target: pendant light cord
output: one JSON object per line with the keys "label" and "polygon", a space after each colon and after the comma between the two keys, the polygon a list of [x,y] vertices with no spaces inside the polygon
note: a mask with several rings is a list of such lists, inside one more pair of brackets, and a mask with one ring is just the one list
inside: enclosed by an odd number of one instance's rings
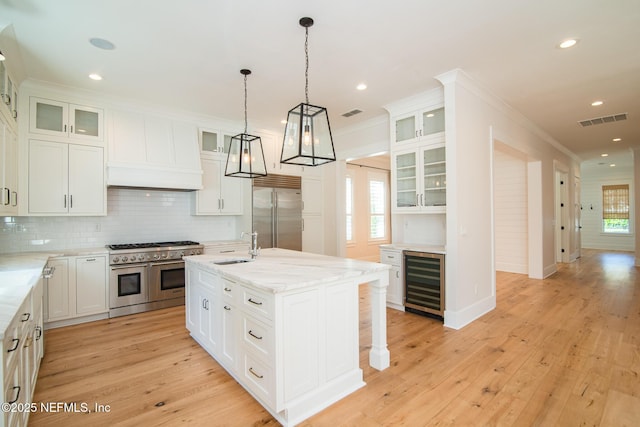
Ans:
{"label": "pendant light cord", "polygon": [[244,78],[244,116],[245,122],[244,133],[247,134],[247,126],[248,128],[247,121],[247,76],[245,73]]}
{"label": "pendant light cord", "polygon": [[305,94],[306,104],[309,104],[308,89],[308,73],[309,65],[308,44],[308,27],[305,27],[305,56],[306,60],[305,65]]}

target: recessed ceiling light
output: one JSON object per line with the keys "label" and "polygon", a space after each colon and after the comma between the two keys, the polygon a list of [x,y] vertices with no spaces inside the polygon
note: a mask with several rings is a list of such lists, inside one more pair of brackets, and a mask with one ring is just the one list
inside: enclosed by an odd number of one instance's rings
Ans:
{"label": "recessed ceiling light", "polygon": [[615,138],[611,141],[616,142],[620,142],[621,140],[621,138]]}
{"label": "recessed ceiling light", "polygon": [[562,49],[566,49],[572,47],[576,45],[578,41],[578,39],[566,39],[558,44],[558,47]]}
{"label": "recessed ceiling light", "polygon": [[615,165],[617,164],[613,164],[613,163],[608,166],[613,167],[617,166]]}
{"label": "recessed ceiling light", "polygon": [[89,78],[96,81],[99,81],[103,79],[102,76],[96,73],[93,73],[89,75]]}
{"label": "recessed ceiling light", "polygon": [[366,89],[367,87],[368,86],[364,83],[361,83],[357,85],[356,89],[361,91]]}
{"label": "recessed ceiling light", "polygon": [[601,153],[601,157],[608,157],[608,154],[607,153],[603,153],[602,155]]}
{"label": "recessed ceiling light", "polygon": [[99,38],[93,38],[89,39],[90,44],[91,44],[96,47],[105,50],[111,50],[115,49],[115,45],[111,42],[105,39]]}
{"label": "recessed ceiling light", "polygon": [[284,119],[279,123],[284,124],[288,123],[287,122],[287,121],[288,120]]}
{"label": "recessed ceiling light", "polygon": [[599,100],[592,102],[591,105],[594,106],[600,106],[604,104],[604,102],[600,100]]}

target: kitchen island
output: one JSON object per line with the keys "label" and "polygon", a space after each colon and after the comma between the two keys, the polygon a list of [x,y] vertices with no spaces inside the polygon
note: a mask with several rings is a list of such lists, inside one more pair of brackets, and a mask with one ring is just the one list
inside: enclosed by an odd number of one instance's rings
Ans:
{"label": "kitchen island", "polygon": [[372,345],[369,357],[370,365],[379,370],[387,369],[390,358],[386,343],[386,290],[389,278],[388,265],[273,248],[262,250],[258,258],[205,255],[185,257],[187,281],[186,298],[186,324],[193,338],[206,350],[283,425],[295,425],[365,385],[359,363],[359,309],[358,284],[369,283],[371,297]]}

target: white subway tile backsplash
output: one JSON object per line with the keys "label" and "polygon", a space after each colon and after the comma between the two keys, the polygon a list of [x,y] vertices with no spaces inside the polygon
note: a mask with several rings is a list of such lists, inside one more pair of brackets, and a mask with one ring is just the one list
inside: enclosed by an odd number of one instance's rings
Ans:
{"label": "white subway tile backsplash", "polygon": [[191,216],[191,192],[111,188],[108,191],[108,215],[104,217],[4,217],[0,229],[0,253],[8,253],[101,247],[108,244],[121,243],[181,240],[209,241],[220,240],[233,240],[239,238],[239,226],[242,222],[242,216]]}

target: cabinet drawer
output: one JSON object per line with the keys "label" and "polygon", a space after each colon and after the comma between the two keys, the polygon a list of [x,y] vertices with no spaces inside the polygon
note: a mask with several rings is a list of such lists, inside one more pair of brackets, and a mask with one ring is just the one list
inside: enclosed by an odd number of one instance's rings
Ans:
{"label": "cabinet drawer", "polygon": [[400,267],[402,260],[402,253],[399,251],[393,251],[383,250],[380,251],[381,263],[386,264],[392,265]]}
{"label": "cabinet drawer", "polygon": [[243,341],[248,352],[253,353],[257,356],[261,357],[267,363],[271,362],[273,353],[273,345],[274,341],[272,328],[250,317],[245,315],[242,320],[243,334]]}
{"label": "cabinet drawer", "polygon": [[273,408],[275,400],[275,392],[274,369],[263,363],[250,354],[244,354],[243,373],[243,385],[266,403]]}
{"label": "cabinet drawer", "polygon": [[246,313],[249,313],[269,323],[273,322],[273,296],[252,288],[243,287],[242,288],[242,306]]}
{"label": "cabinet drawer", "polygon": [[227,278],[223,278],[222,295],[224,300],[230,303],[234,303],[237,295],[239,295],[240,288],[237,283]]}

